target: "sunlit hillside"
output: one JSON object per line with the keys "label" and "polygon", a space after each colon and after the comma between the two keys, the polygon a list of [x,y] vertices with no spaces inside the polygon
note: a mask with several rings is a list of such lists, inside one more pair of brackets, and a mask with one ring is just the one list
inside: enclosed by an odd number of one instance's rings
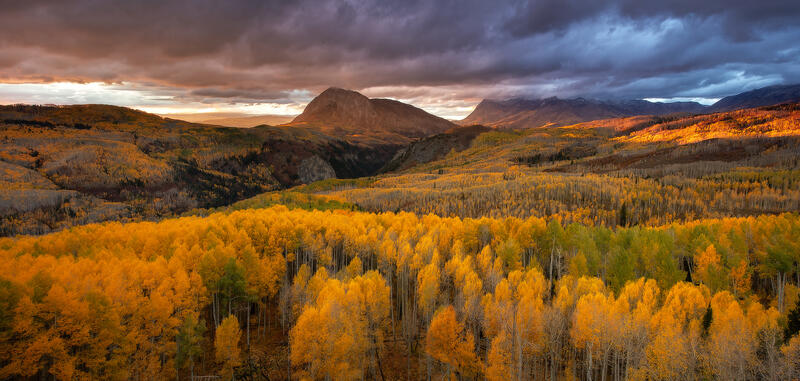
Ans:
{"label": "sunlit hillside", "polygon": [[322,192],[350,201],[369,211],[406,211],[444,216],[478,217],[533,216],[545,217],[558,216],[566,221],[609,226],[642,224],[659,225],[676,221],[733,216],[753,216],[800,210],[800,136],[798,104],[690,117],[640,117],[599,121],[565,127],[554,127],[516,131],[497,131],[480,134],[464,151],[452,152],[442,159],[412,168],[402,173],[384,175],[361,187],[341,186]]}
{"label": "sunlit hillside", "polygon": [[17,105],[0,107],[0,235],[27,233],[41,234],[75,225],[101,221],[153,219],[176,215],[192,209],[223,206],[264,192],[337,176],[344,177],[364,176],[376,172],[394,152],[391,148],[358,145],[311,130],[263,126],[245,129],[196,124],[165,118],[126,108],[98,105],[53,107]]}

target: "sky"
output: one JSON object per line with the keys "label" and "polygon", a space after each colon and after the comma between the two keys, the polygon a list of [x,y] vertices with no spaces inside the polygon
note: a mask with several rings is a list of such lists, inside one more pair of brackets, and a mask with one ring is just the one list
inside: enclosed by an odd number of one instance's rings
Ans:
{"label": "sky", "polygon": [[800,83],[800,1],[704,0],[649,1],[631,0],[490,0],[360,0],[325,1],[321,0],[0,0],[0,104],[17,103],[58,104],[101,103],[132,107],[155,113],[225,112],[255,114],[298,114],[314,96],[331,85],[356,90],[368,96],[399,99],[446,118],[464,118],[482,98],[586,97],[604,99],[698,100],[706,104],[724,96],[775,84]]}

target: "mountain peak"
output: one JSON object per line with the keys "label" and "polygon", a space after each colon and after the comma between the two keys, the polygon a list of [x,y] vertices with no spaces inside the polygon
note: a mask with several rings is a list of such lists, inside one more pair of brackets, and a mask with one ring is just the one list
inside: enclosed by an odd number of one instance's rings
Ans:
{"label": "mountain peak", "polygon": [[356,91],[342,88],[333,86],[329,87],[317,96],[317,98],[324,97],[361,97],[366,98],[365,96]]}
{"label": "mountain peak", "polygon": [[330,87],[321,93],[308,104],[302,113],[293,120],[293,123],[301,122],[310,123],[324,123],[336,126],[345,127],[356,125],[369,123],[375,116],[375,112],[370,102],[369,98],[355,91],[343,89],[336,87]]}
{"label": "mountain peak", "polygon": [[371,99],[355,91],[334,87],[330,87],[321,93],[309,103],[303,112],[293,120],[291,124],[304,124],[321,130],[329,134],[350,136],[362,141],[366,136],[386,142],[397,143],[406,143],[412,139],[424,137],[443,132],[455,126],[453,123],[433,115],[413,106],[397,101],[385,99]]}

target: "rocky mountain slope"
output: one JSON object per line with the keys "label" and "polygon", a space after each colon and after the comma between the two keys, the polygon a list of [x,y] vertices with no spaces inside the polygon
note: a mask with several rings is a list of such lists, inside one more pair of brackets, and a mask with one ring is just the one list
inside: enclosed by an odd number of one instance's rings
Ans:
{"label": "rocky mountain slope", "polygon": [[456,126],[451,122],[404,103],[387,99],[371,99],[355,91],[332,87],[323,92],[308,104],[303,113],[284,126],[309,128],[353,142],[370,145],[393,144],[406,144],[417,139],[444,132]]}

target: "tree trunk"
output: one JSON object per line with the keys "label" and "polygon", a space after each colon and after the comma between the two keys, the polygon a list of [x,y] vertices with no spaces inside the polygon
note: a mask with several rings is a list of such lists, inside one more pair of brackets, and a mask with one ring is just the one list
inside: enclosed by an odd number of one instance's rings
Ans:
{"label": "tree trunk", "polygon": [[779,312],[782,313],[784,312],[784,291],[786,279],[786,274],[778,271],[777,278],[777,301]]}
{"label": "tree trunk", "polygon": [[248,302],[247,315],[246,319],[247,321],[247,342],[248,354],[248,358],[250,358],[250,320],[251,304],[252,303]]}

